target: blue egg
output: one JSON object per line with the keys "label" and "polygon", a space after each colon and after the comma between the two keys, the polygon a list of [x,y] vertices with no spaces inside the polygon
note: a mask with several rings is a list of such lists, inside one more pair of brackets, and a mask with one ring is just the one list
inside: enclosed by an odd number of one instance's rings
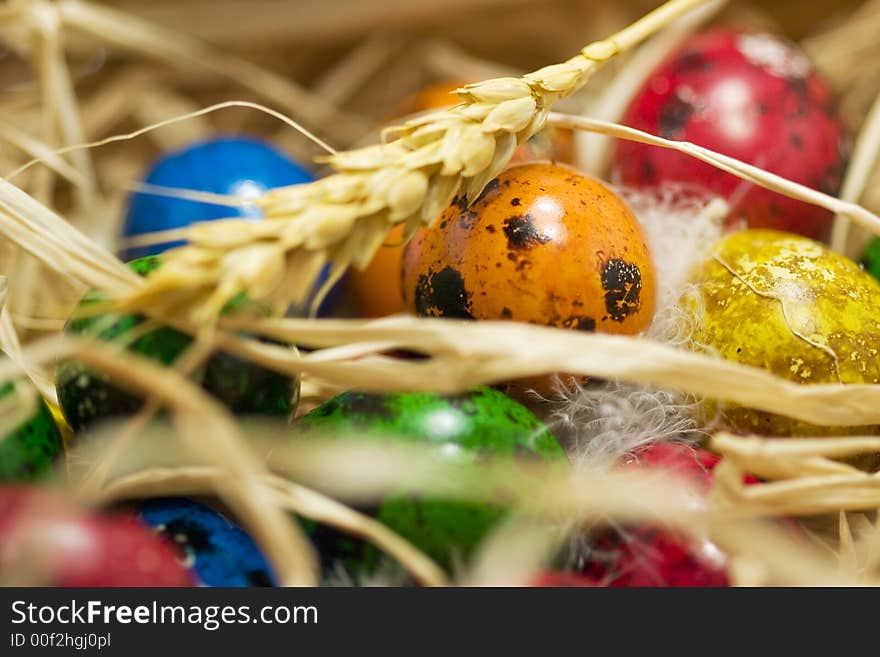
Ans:
{"label": "blue egg", "polygon": [[[221,137],[199,142],[163,156],[148,173],[143,182],[151,185],[207,192],[246,198],[255,198],[273,188],[314,181],[312,173],[290,159],[266,142],[251,138],[233,137]],[[147,233],[181,228],[194,223],[232,217],[261,218],[261,211],[255,207],[233,207],[137,192],[131,195],[122,233],[124,238]],[[181,241],[145,247],[128,248],[121,254],[125,260],[159,253],[173,246],[179,246]]]}
{"label": "blue egg", "polygon": [[186,564],[195,574],[202,584],[212,587],[243,587],[276,586],[276,580],[268,563],[251,537],[221,514],[202,504],[184,498],[159,498],[146,501],[138,505],[137,510],[145,522],[178,546],[186,556]]}

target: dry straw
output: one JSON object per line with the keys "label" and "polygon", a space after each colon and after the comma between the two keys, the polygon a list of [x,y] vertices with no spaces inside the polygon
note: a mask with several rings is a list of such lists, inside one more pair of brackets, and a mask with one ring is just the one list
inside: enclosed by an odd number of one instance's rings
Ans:
{"label": "dry straw", "polygon": [[270,300],[280,309],[305,299],[325,262],[332,261],[333,269],[328,286],[350,266],[364,268],[394,225],[403,223],[409,236],[420,226],[432,223],[458,193],[473,199],[507,164],[517,145],[543,128],[552,104],[579,90],[600,65],[702,4],[705,0],[673,0],[610,38],[587,46],[575,58],[517,78],[502,78],[466,86],[458,91],[461,105],[408,122],[397,130],[392,142],[332,155],[324,159],[337,173],[311,184],[270,191],[259,202],[268,220],[257,225],[241,221],[197,227],[187,233],[191,244],[168,253],[163,267],[148,278],[147,284],[123,301],[123,306],[166,315],[168,307],[186,307],[195,323],[213,322],[222,307],[238,292],[246,289],[253,298]]}
{"label": "dry straw", "polygon": [[[674,148],[762,186],[827,208],[873,232],[880,232],[880,219],[860,206],[819,193],[699,147],[660,139],[612,123],[550,113],[551,105],[579,89],[602,63],[707,2],[674,0],[611,38],[587,47],[575,59],[517,78],[492,80],[460,89],[458,107],[416,119],[395,130],[396,141],[327,157],[336,174],[312,184],[273,191],[259,201],[269,220],[258,224],[230,221],[195,227],[186,234],[192,245],[169,252],[164,266],[143,283],[106,250],[100,248],[35,199],[6,182],[0,184],[0,229],[7,238],[70,281],[107,291],[121,309],[141,311],[201,335],[174,372],[124,354],[117,348],[56,337],[21,347],[4,308],[3,347],[15,360],[0,365],[0,382],[27,373],[44,388],[43,367],[57,357],[74,355],[151,398],[147,412],[111,434],[110,446],[91,458],[79,493],[97,502],[150,494],[213,492],[227,503],[265,549],[284,584],[315,583],[315,557],[287,511],[332,524],[370,540],[394,556],[423,584],[443,584],[449,580],[429,560],[378,524],[308,487],[311,481],[354,503],[410,484],[415,490],[493,500],[500,490],[534,516],[573,522],[596,522],[608,517],[626,521],[661,521],[700,533],[705,532],[736,557],[730,566],[736,583],[842,584],[873,583],[880,552],[880,529],[839,520],[840,560],[757,523],[760,518],[878,508],[878,479],[839,460],[880,448],[876,437],[791,441],[715,435],[712,446],[724,457],[709,508],[698,512],[683,502],[679,488],[672,483],[606,473],[534,473],[513,464],[488,465],[477,472],[444,472],[418,454],[401,455],[357,447],[312,454],[274,446],[268,463],[245,443],[233,419],[180,374],[216,346],[280,371],[305,374],[307,387],[318,395],[341,388],[458,390],[474,384],[563,370],[715,397],[825,425],[880,424],[880,386],[797,385],[764,372],[643,339],[581,334],[541,327],[488,322],[470,324],[399,317],[372,322],[218,318],[220,307],[239,290],[282,307],[306,296],[323,264],[332,261],[335,273],[366,264],[394,224],[404,223],[408,233],[433,221],[456,193],[472,198],[503,168],[517,144],[551,121],[557,125]],[[489,539],[476,563],[456,581],[476,584],[526,576],[559,538],[519,516]],[[197,463],[170,467],[148,459],[131,463],[132,435],[148,435],[148,413],[161,405],[170,409],[177,433]],[[109,38],[120,17],[83,2],[57,2],[62,19]],[[6,131],[26,153],[46,161],[59,174],[83,183],[86,159],[76,158],[73,169],[48,148],[12,131]],[[310,354],[301,354],[237,336],[241,329],[315,348]],[[523,549],[501,573],[489,567],[522,528]],[[164,57],[190,60],[206,52],[185,43],[160,50]],[[399,360],[385,354],[396,347],[426,353],[422,361]],[[140,24],[135,43],[147,48],[161,34]],[[742,472],[755,472],[770,482],[744,487]]]}
{"label": "dry straw", "polygon": [[[271,465],[286,478],[270,476],[264,480],[271,490],[295,492],[276,503],[305,517],[318,518],[363,536],[394,555],[419,581],[442,584],[433,567],[404,543],[394,544],[375,527],[343,512],[338,515],[325,506],[327,498],[315,494],[306,487],[317,484],[335,497],[363,504],[399,491],[508,504],[520,509],[524,515],[514,516],[489,538],[471,567],[460,573],[455,581],[466,584],[522,584],[540,568],[565,536],[564,526],[589,526],[609,517],[621,522],[660,522],[701,535],[707,534],[737,557],[761,564],[763,584],[877,584],[876,580],[856,567],[841,570],[839,562],[779,528],[764,524],[761,519],[787,508],[770,501],[763,504],[741,504],[741,472],[732,461],[710,506],[696,509],[685,485],[674,478],[596,471],[573,474],[540,465],[494,460],[475,465],[439,463],[424,449],[371,444],[358,441],[323,444],[272,441]],[[149,467],[149,455],[131,457],[120,473],[114,473],[99,499],[105,501],[172,493],[193,494],[209,492],[222,477],[209,467],[186,465],[172,469]],[[739,475],[739,483],[729,486],[729,479]],[[287,477],[306,485],[290,486]]]}

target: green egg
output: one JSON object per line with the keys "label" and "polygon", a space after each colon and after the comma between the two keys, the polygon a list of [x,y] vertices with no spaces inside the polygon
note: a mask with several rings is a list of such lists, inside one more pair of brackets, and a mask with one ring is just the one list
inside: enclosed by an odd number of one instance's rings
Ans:
{"label": "green egg", "polygon": [[864,252],[861,261],[866,270],[876,279],[880,280],[880,237],[875,237],[870,242]]}
{"label": "green egg", "polygon": [[[294,427],[296,437],[337,435],[385,438],[402,442],[437,446],[439,458],[479,460],[483,456],[536,458],[549,460],[565,458],[562,447],[541,421],[524,406],[491,387],[477,387],[462,394],[447,396],[430,393],[371,394],[359,392],[347,392],[328,401],[300,419]],[[466,562],[482,539],[506,511],[500,507],[463,501],[400,495],[392,495],[370,510],[378,519],[447,569],[459,562]],[[341,560],[350,570],[360,574],[373,572],[381,559],[375,549],[332,530],[306,523],[324,560]]]}
{"label": "green egg", "polygon": [[[6,482],[17,481],[35,481],[47,474],[63,448],[62,437],[49,409],[42,399],[38,399],[33,414],[7,435],[0,438],[0,481]],[[0,400],[13,393],[15,387],[10,383],[0,385]]]}
{"label": "green egg", "polygon": [[[290,417],[295,409],[299,393],[299,379],[281,374],[246,361],[224,352],[216,352],[192,377],[209,393],[233,412],[242,415],[264,415]],[[143,399],[115,385],[107,376],[90,369],[80,362],[70,359],[59,363],[56,374],[56,387],[61,408],[73,431],[79,431],[99,420],[130,415],[136,412],[143,403]],[[193,343],[190,336],[165,325],[141,334],[134,332],[146,319],[142,316],[131,314],[113,316],[101,315],[71,319],[65,328],[68,333],[94,335],[105,341],[123,340],[127,350],[165,365],[171,365]],[[146,275],[161,264],[159,256],[148,256],[131,262],[130,267],[140,275]],[[81,302],[80,307],[102,301],[102,295],[90,291]],[[227,309],[247,302],[243,297],[238,297]]]}

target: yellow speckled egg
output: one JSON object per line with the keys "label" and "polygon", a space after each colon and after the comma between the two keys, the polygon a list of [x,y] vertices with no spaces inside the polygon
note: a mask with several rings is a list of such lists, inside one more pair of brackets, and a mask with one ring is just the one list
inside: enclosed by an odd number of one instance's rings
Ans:
{"label": "yellow speckled egg", "polygon": [[[713,352],[729,360],[765,369],[778,376],[802,384],[827,383],[880,383],[880,284],[850,260],[809,239],[786,233],[768,230],[748,230],[730,235],[719,242],[694,276],[695,289],[684,298],[682,305],[692,313],[694,321],[693,347]],[[705,409],[733,431],[782,436],[808,436],[877,433],[880,427],[823,427],[764,412],[727,404],[719,408],[712,403]]]}

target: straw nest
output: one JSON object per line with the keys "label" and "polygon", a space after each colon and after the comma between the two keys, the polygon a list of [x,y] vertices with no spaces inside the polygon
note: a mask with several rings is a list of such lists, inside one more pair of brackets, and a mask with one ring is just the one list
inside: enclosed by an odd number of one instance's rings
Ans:
{"label": "straw nest", "polygon": [[[407,236],[433,221],[457,193],[473,199],[506,165],[516,147],[548,123],[578,131],[580,169],[602,176],[610,138],[633,139],[680,150],[752,182],[835,212],[834,248],[854,257],[880,228],[876,158],[880,145],[880,44],[880,2],[815,2],[790,16],[771,3],[674,0],[636,21],[653,3],[550,0],[538,6],[513,0],[456,0],[433,8],[400,0],[372,4],[339,0],[316,7],[296,1],[152,3],[19,0],[0,7],[8,92],[3,96],[0,201],[3,289],[0,379],[26,379],[53,402],[52,364],[71,354],[151,400],[136,417],[110,427],[71,456],[65,484],[91,505],[157,494],[209,494],[219,497],[257,539],[285,585],[317,582],[315,553],[289,512],[333,525],[376,543],[422,584],[508,584],[525,582],[559,541],[558,527],[608,520],[661,522],[709,536],[731,556],[731,576],[735,584],[876,584],[880,575],[880,479],[848,464],[858,454],[880,452],[880,436],[784,440],[715,433],[708,444],[723,457],[707,509],[694,510],[674,482],[592,467],[548,471],[518,463],[494,462],[475,468],[440,468],[419,450],[380,449],[353,443],[321,448],[289,444],[274,426],[243,427],[185,377],[217,347],[280,371],[302,374],[305,402],[312,404],[346,388],[453,390],[561,370],[661,392],[672,400],[705,395],[827,426],[880,425],[880,386],[796,385],[765,372],[680,349],[655,335],[624,338],[500,322],[457,323],[400,316],[375,321],[284,319],[282,309],[305,298],[323,265],[331,262],[334,280],[349,267],[364,267],[394,225],[403,224]],[[689,32],[720,18],[773,27],[797,37],[838,92],[858,140],[840,199],[833,198],[694,145],[663,140],[614,123],[649,69]],[[162,269],[142,281],[112,254],[116,225],[132,183],[157,151],[218,131],[248,130],[270,136],[302,158],[318,158],[329,174],[313,184],[271,191],[257,201],[268,220],[258,223],[229,220],[185,229],[189,245],[167,253]],[[351,507],[404,485],[414,491],[513,503],[522,511],[496,530],[464,572],[447,573],[385,527]],[[195,334],[194,346],[171,368],[161,368],[109,345],[62,334],[60,330],[83,291],[91,287],[101,289],[118,309],[137,311]],[[395,103],[432,79],[473,79],[457,92],[459,105],[407,121],[380,136],[376,129]],[[225,303],[242,290],[276,308],[273,318],[218,317]],[[810,519],[814,541],[797,541],[761,520],[784,516]],[[3,427],[13,427],[37,398],[22,384],[20,394],[4,400]],[[302,354],[241,336],[242,329],[310,349]],[[397,348],[421,352],[423,361],[395,358]],[[171,431],[152,416],[167,408]],[[765,482],[744,487],[746,471]],[[538,62],[556,61],[570,59],[523,74]],[[168,24],[193,26],[191,34],[175,31]],[[449,5],[467,19],[455,24]],[[497,52],[517,53],[499,64]]]}

